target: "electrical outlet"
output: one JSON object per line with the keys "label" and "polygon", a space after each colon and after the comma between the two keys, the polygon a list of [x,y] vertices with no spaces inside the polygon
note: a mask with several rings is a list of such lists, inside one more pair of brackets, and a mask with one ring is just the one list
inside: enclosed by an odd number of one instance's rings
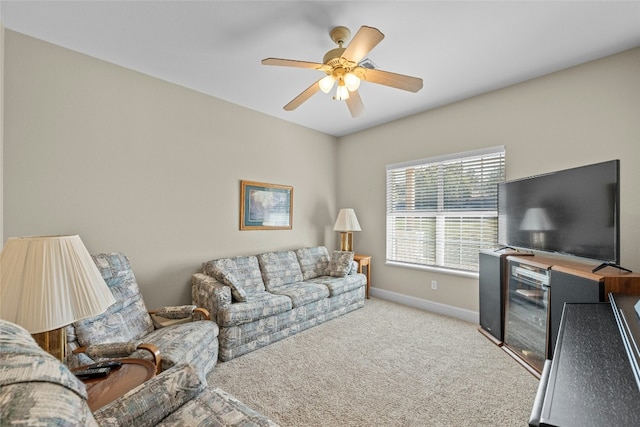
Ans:
{"label": "electrical outlet", "polygon": [[431,283],[431,287],[433,290],[437,290],[437,287],[438,285],[436,280],[432,280]]}

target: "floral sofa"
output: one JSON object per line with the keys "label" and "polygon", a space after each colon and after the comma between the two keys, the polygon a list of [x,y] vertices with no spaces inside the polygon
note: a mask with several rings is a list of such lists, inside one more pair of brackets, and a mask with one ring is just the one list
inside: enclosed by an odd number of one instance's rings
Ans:
{"label": "floral sofa", "polygon": [[192,304],[206,308],[219,328],[219,359],[227,361],[313,326],[364,306],[365,298],[366,276],[357,272],[357,264],[353,260],[353,252],[334,251],[330,257],[327,247],[319,246],[294,250],[270,252],[254,256],[240,256],[213,260],[203,263],[202,272],[192,275]]}
{"label": "floral sofa", "polygon": [[137,427],[154,426],[231,426],[254,427],[278,426],[273,421],[251,409],[221,389],[211,389],[191,365],[178,364],[163,372],[121,397],[92,413],[87,403],[87,394],[84,384],[77,379],[66,366],[40,348],[24,328],[0,319],[0,425],[83,426],[133,426]]}

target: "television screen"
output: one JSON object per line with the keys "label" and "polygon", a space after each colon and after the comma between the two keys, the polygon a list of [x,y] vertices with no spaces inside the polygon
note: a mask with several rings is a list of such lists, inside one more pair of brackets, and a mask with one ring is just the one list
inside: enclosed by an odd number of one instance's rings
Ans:
{"label": "television screen", "polygon": [[605,162],[502,183],[498,188],[498,243],[506,246],[571,255],[619,264],[619,159]]}

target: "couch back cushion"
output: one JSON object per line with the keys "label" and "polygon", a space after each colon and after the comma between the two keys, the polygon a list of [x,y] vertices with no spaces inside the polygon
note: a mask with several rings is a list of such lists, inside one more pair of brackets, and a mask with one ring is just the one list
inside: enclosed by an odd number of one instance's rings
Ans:
{"label": "couch back cushion", "polygon": [[323,246],[318,246],[316,247],[312,247],[297,249],[295,252],[297,256],[303,276],[303,280],[308,280],[322,276],[329,276],[329,269],[330,257],[327,248]]}
{"label": "couch back cushion", "polygon": [[294,251],[278,251],[261,254],[257,256],[264,283],[267,290],[271,290],[283,285],[299,282],[303,281],[303,276],[298,259]]}
{"label": "couch back cushion", "polygon": [[234,299],[239,302],[245,302],[265,291],[265,287],[259,265],[258,260],[255,256],[237,256],[239,257],[217,259],[209,261],[203,264],[203,272],[208,275],[213,277],[220,282],[230,287]]}
{"label": "couch back cushion", "polygon": [[117,301],[101,315],[76,322],[73,325],[78,343],[82,346],[117,342],[134,341],[153,331],[152,319],[148,313],[130,264],[128,257],[122,253],[107,253],[91,255],[106,283]]}

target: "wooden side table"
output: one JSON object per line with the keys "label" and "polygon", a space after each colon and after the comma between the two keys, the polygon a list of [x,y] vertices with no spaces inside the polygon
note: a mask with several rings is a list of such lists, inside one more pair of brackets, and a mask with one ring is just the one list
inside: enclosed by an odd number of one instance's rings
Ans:
{"label": "wooden side table", "polygon": [[363,267],[366,267],[366,275],[367,279],[366,290],[366,298],[369,299],[370,280],[371,268],[370,261],[371,263],[371,256],[367,255],[359,254],[355,254],[354,259],[358,264],[358,273],[363,273]]}
{"label": "wooden side table", "polygon": [[[156,375],[156,366],[150,361],[142,359],[117,359],[123,364],[118,368],[112,369],[108,375],[104,377],[86,379],[81,381],[85,384],[88,396],[88,405],[92,412],[115,400]],[[85,369],[87,367],[79,367],[73,371]]]}

